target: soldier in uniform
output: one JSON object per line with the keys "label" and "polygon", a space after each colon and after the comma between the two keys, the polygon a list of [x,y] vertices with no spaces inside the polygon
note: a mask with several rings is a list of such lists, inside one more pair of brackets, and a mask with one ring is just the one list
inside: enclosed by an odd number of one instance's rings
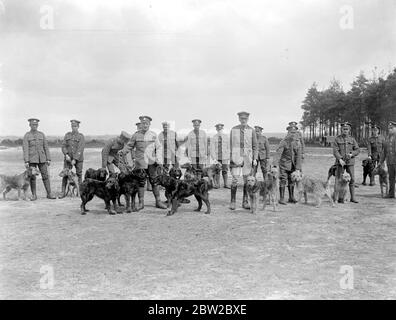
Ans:
{"label": "soldier in uniform", "polygon": [[[228,174],[230,158],[230,141],[228,136],[223,133],[224,124],[218,124],[215,125],[217,132],[213,137],[210,143],[210,154],[212,159],[217,163],[221,164],[222,168],[222,175],[224,183],[224,188],[231,189],[228,185]],[[215,184],[218,189],[220,186],[220,174],[215,174]]]}
{"label": "soldier in uniform", "polygon": [[[25,166],[26,168],[33,167],[38,167],[41,173],[42,178],[47,194],[47,199],[57,199],[51,194],[50,181],[48,171],[48,167],[51,161],[48,143],[45,136],[42,132],[37,130],[38,124],[40,120],[34,118],[28,119],[31,130],[24,135],[23,142],[23,150]],[[31,200],[33,201],[37,200],[36,185],[36,176],[33,175],[30,180],[30,184],[32,196]]]}
{"label": "soldier in uniform", "polygon": [[391,121],[389,124],[389,134],[384,144],[384,148],[382,154],[381,153],[380,165],[383,166],[385,161],[387,162],[388,171],[389,177],[389,193],[385,198],[395,198],[395,191],[396,169],[396,121]]}
{"label": "soldier in uniform", "polygon": [[171,165],[177,168],[179,167],[179,165],[176,153],[178,148],[177,135],[175,131],[169,129],[170,125],[168,122],[162,122],[163,130],[159,135],[158,138],[162,146],[162,155],[164,169],[167,171],[169,170]]}
{"label": "soldier in uniform", "polygon": [[302,171],[302,147],[297,136],[293,132],[297,131],[297,127],[292,125],[287,127],[287,131],[290,132],[286,136],[280,143],[277,149],[277,155],[279,158],[279,165],[280,187],[279,185],[280,198],[279,203],[286,206],[285,197],[285,190],[286,184],[288,187],[289,196],[288,203],[295,203],[297,202],[294,196],[294,186],[291,180],[291,174],[297,170]]}
{"label": "soldier in uniform", "polygon": [[[147,177],[146,182],[146,190],[148,191],[152,191],[152,187],[149,180],[149,177]],[[135,165],[135,149],[131,150],[131,155],[133,166]],[[142,126],[142,124],[141,122],[137,122],[136,125],[136,132],[141,130]]]}
{"label": "soldier in uniform", "polygon": [[270,154],[270,148],[268,140],[266,136],[262,135],[263,128],[259,126],[255,126],[256,136],[257,134],[258,152],[258,162],[257,166],[254,167],[253,174],[256,178],[256,176],[258,169],[259,165],[260,167],[263,175],[263,179],[265,179],[269,166]]}
{"label": "soldier in uniform", "polygon": [[131,139],[131,135],[124,131],[122,131],[119,137],[114,138],[107,141],[102,151],[102,167],[108,169],[109,173],[115,173],[115,167],[120,168],[120,162],[125,163],[125,160],[120,158],[119,151],[123,149],[125,145]]}
{"label": "soldier in uniform", "polygon": [[200,130],[200,125],[202,121],[198,119],[192,120],[194,130],[187,135],[186,148],[187,155],[194,169],[196,170],[198,178],[201,178],[203,169],[206,163],[207,159],[207,137],[205,131]]}
{"label": "soldier in uniform", "polygon": [[244,184],[243,191],[243,198],[242,207],[245,209],[251,209],[248,202],[247,185],[247,177],[253,173],[253,167],[257,165],[257,137],[253,128],[248,125],[249,113],[243,111],[238,113],[240,124],[232,128],[230,134],[230,167],[232,176],[230,209],[235,211],[236,205],[236,195],[238,183],[238,177],[242,175]]}
{"label": "soldier in uniform", "polygon": [[[346,122],[341,125],[342,134],[337,136],[333,144],[333,155],[335,156],[336,160],[337,169],[336,173],[337,177],[341,176],[344,169],[350,174],[351,178],[349,185],[349,188],[351,197],[350,201],[354,203],[358,203],[355,197],[355,176],[354,172],[355,158],[359,155],[360,151],[357,141],[351,136],[350,137],[351,123]],[[345,199],[338,199],[338,203],[343,203]]]}
{"label": "soldier in uniform", "polygon": [[[82,181],[83,155],[85,146],[85,142],[84,135],[79,132],[79,127],[80,121],[76,120],[70,120],[71,126],[72,131],[67,133],[64,138],[62,144],[62,152],[64,155],[64,168],[72,169],[73,165],[76,169],[76,173],[78,180],[81,185]],[[63,177],[62,182],[62,193],[59,197],[60,199],[65,197],[65,193],[67,184],[67,177]]]}
{"label": "soldier in uniform", "polygon": [[[163,165],[162,156],[162,146],[155,132],[149,130],[152,118],[148,116],[142,116],[138,118],[141,120],[141,129],[133,134],[130,140],[120,152],[121,155],[126,155],[129,151],[135,150],[135,169],[145,169],[149,178],[156,203],[155,204],[157,208],[163,209],[167,209],[167,207],[160,199],[159,186],[155,183],[154,179],[157,175],[157,167]],[[144,209],[144,185],[145,181],[143,181],[139,188],[138,194],[139,198],[139,203],[138,210]]]}
{"label": "soldier in uniform", "polygon": [[302,134],[298,129],[298,123],[294,121],[290,122],[289,123],[288,130],[288,134],[293,134],[299,142],[301,145],[302,159],[304,159],[305,149],[305,145],[304,140]]}
{"label": "soldier in uniform", "polygon": [[[375,165],[378,165],[384,145],[385,141],[385,138],[381,135],[379,134],[380,130],[379,126],[373,124],[372,129],[372,135],[368,140],[368,157],[374,161]],[[370,174],[370,186],[374,186],[375,184],[375,178],[374,174]]]}

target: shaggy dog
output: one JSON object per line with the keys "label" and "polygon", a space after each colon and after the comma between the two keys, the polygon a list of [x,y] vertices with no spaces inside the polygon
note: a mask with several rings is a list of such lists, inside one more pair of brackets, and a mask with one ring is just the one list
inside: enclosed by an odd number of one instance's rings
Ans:
{"label": "shaggy dog", "polygon": [[250,203],[250,212],[254,214],[257,210],[257,196],[259,193],[263,206],[264,211],[268,200],[273,204],[273,211],[277,211],[277,205],[278,201],[277,196],[279,187],[278,168],[274,166],[275,167],[271,167],[270,172],[267,173],[264,181],[259,181],[253,176],[249,176],[247,179],[247,191]]}
{"label": "shaggy dog", "polygon": [[157,175],[154,179],[155,182],[165,188],[165,196],[167,200],[167,207],[169,208],[171,204],[171,200],[175,192],[180,181],[181,174],[181,170],[179,174],[179,172],[172,168],[171,170],[170,168],[169,174],[165,171],[160,174]]}
{"label": "shaggy dog", "polygon": [[303,175],[302,175],[301,171],[297,170],[291,174],[291,181],[295,183],[296,189],[298,193],[298,202],[302,202],[301,201],[303,195],[306,203],[308,203],[308,193],[313,194],[315,197],[316,203],[316,207],[321,207],[322,197],[325,196],[329,199],[332,207],[334,207],[334,202],[332,198],[332,194],[328,182],[323,182],[318,179]]}
{"label": "shaggy dog", "polygon": [[128,173],[121,172],[118,176],[119,191],[118,194],[118,203],[120,206],[120,199],[121,195],[124,195],[126,202],[126,212],[129,213],[138,211],[135,200],[140,186],[144,186],[147,176],[145,169],[134,169]]}
{"label": "shaggy dog", "polygon": [[[368,177],[370,178],[375,168],[375,163],[372,159],[368,158],[367,158],[362,161],[363,171],[363,180],[362,185],[366,185],[366,178]],[[370,185],[372,185],[371,182]]]}
{"label": "shaggy dog", "polygon": [[21,189],[24,193],[24,200],[26,200],[27,192],[30,186],[30,181],[31,177],[39,175],[38,169],[34,167],[30,167],[22,173],[18,175],[10,176],[4,175],[0,175],[0,180],[1,190],[3,190],[3,199],[6,200],[6,194],[13,189],[17,189],[18,193],[18,201],[21,196]]}
{"label": "shaggy dog", "polygon": [[381,197],[388,195],[389,191],[389,178],[388,171],[383,167],[379,165],[373,170],[373,174],[379,176],[379,180],[381,193]]}
{"label": "shaggy dog", "polygon": [[71,170],[73,169],[65,168],[60,172],[59,176],[63,178],[67,176],[66,192],[65,196],[69,195],[69,193],[72,198],[75,194],[75,196],[79,196],[80,192],[79,191],[79,187],[78,178],[76,174]]}
{"label": "shaggy dog", "polygon": [[[113,215],[117,213],[117,201],[119,190],[119,186],[117,176],[117,174],[111,174],[106,181],[101,181],[93,179],[88,178],[84,180],[80,187],[81,194],[80,195],[82,202],[80,207],[81,209],[81,214],[85,215],[89,210],[86,209],[86,204],[93,199],[94,195],[104,200],[107,210],[109,214]],[[111,209],[111,202],[113,202],[114,210]]]}
{"label": "shaggy dog", "polygon": [[344,203],[345,195],[346,197],[348,188],[351,178],[350,174],[345,171],[345,168],[344,170],[340,177],[336,177],[335,181],[333,198],[333,202]]}

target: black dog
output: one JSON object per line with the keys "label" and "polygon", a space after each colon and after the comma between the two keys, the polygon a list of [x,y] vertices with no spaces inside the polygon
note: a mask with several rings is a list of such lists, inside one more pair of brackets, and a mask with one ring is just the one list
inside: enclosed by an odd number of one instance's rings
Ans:
{"label": "black dog", "polygon": [[[89,211],[85,207],[88,202],[92,200],[95,195],[100,198],[104,200],[108,213],[113,215],[117,213],[117,205],[116,201],[118,197],[119,190],[119,186],[116,174],[112,174],[106,181],[101,181],[93,179],[88,178],[83,181],[80,187],[81,197],[82,202],[80,207],[81,209],[81,214],[84,215]],[[111,201],[113,202],[114,210],[111,209]]]}
{"label": "black dog", "polygon": [[203,179],[194,179],[192,180],[180,180],[175,191],[173,192],[172,199],[172,207],[170,211],[169,211],[167,215],[172,215],[176,212],[178,207],[181,200],[190,196],[194,195],[198,202],[198,208],[193,211],[200,211],[202,207],[202,202],[205,202],[207,209],[206,214],[210,214],[211,210],[209,199],[209,195],[208,191],[211,189],[210,184],[207,180]]}
{"label": "black dog", "polygon": [[119,188],[120,186],[118,197],[118,202],[120,205],[120,196],[124,194],[126,201],[126,212],[128,213],[140,211],[136,207],[135,201],[138,191],[139,187],[144,187],[147,176],[145,169],[134,169],[129,173],[119,173],[118,178]]}
{"label": "black dog", "polygon": [[100,168],[96,170],[91,168],[89,168],[85,173],[84,179],[93,179],[101,181],[105,181],[107,177],[107,170],[104,168]]}
{"label": "black dog", "polygon": [[173,196],[177,189],[178,184],[179,184],[182,173],[180,169],[171,168],[168,175],[165,171],[164,171],[156,176],[154,179],[154,181],[165,188],[165,196],[167,200],[167,207],[169,208],[171,204],[171,200]]}
{"label": "black dog", "polygon": [[363,180],[362,185],[366,185],[366,178],[369,177],[370,179],[370,186],[374,185],[374,179],[373,172],[375,168],[375,163],[372,159],[368,158],[367,158],[362,161],[363,171]]}

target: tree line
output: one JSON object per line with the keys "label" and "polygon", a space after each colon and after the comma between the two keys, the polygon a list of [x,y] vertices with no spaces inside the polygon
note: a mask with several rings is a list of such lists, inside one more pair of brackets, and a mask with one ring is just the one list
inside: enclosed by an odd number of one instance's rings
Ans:
{"label": "tree line", "polygon": [[361,145],[365,145],[369,136],[371,135],[371,125],[375,124],[379,126],[382,134],[387,134],[389,120],[396,120],[396,68],[387,75],[378,76],[374,75],[372,79],[367,79],[363,72],[358,75],[353,82],[349,90],[345,92],[339,80],[333,79],[327,89],[319,90],[316,82],[309,88],[301,107],[303,111],[301,124],[303,128],[305,141],[315,143],[320,142],[325,144],[333,136],[340,134],[340,124],[346,121],[350,122],[352,126],[352,134]]}

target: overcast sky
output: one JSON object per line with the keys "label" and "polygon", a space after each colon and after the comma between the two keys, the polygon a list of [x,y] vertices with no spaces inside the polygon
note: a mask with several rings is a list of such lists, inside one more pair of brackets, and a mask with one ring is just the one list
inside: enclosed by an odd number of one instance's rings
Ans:
{"label": "overcast sky", "polygon": [[[265,132],[283,132],[288,121],[301,119],[301,103],[314,80],[324,89],[334,77],[341,81],[346,89],[361,69],[371,78],[373,69],[387,73],[396,66],[396,1],[390,0],[325,0],[255,1],[243,0],[225,1],[206,0],[86,1],[13,0],[0,2],[0,135],[23,135],[28,129],[27,117],[41,118],[40,129],[49,135],[64,134],[69,128],[69,119],[81,119],[81,132],[88,134],[115,134],[123,130],[134,131],[138,116],[143,114],[153,117],[152,128],[159,128],[163,119],[174,122],[178,130],[191,128],[191,119],[200,118],[204,129],[212,129],[217,122],[225,123],[227,129],[238,123],[236,113],[242,109],[251,112],[250,124],[263,126]],[[40,20],[48,23],[46,3],[54,9],[53,30],[41,30]],[[353,25],[351,30],[351,20],[346,20],[345,4],[353,8]]]}

